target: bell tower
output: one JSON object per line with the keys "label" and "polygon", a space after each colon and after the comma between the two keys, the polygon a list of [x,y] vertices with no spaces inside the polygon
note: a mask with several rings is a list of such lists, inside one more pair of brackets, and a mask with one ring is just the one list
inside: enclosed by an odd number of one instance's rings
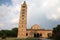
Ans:
{"label": "bell tower", "polygon": [[26,33],[27,21],[27,8],[26,1],[24,1],[24,2],[21,6],[20,17],[18,30],[18,38],[26,38]]}

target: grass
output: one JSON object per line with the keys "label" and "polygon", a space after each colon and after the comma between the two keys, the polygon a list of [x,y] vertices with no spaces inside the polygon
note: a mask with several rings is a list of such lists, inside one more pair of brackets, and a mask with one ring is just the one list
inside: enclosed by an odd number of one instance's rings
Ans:
{"label": "grass", "polygon": [[11,38],[6,38],[6,40],[39,40],[36,38],[29,38],[23,39]]}

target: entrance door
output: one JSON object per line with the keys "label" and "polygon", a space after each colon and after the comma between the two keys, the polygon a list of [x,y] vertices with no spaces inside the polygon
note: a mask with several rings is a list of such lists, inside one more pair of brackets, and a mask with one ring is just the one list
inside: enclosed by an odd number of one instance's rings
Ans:
{"label": "entrance door", "polygon": [[42,38],[42,34],[40,34],[40,38]]}
{"label": "entrance door", "polygon": [[36,38],[40,37],[39,33],[34,33],[34,37]]}
{"label": "entrance door", "polygon": [[35,39],[37,36],[35,32],[34,35]]}
{"label": "entrance door", "polygon": [[37,33],[37,37],[40,37],[39,33]]}

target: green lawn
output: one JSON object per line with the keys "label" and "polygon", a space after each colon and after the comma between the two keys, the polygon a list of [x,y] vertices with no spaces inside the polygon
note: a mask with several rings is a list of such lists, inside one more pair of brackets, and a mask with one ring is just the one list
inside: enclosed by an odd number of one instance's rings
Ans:
{"label": "green lawn", "polygon": [[4,39],[0,38],[0,40],[16,40],[18,38],[8,38]]}
{"label": "green lawn", "polygon": [[29,38],[23,39],[11,38],[6,38],[6,40],[39,40],[36,38]]}

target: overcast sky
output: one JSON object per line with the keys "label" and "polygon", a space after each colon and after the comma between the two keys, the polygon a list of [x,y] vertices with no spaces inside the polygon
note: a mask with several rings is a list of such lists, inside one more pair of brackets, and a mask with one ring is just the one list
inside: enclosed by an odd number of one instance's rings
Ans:
{"label": "overcast sky", "polygon": [[[31,25],[32,27],[35,23],[36,24],[40,25],[40,28],[45,29],[52,29],[58,25],[59,23],[60,25],[60,0],[26,0],[27,8],[28,6],[27,13],[27,28],[31,28]],[[22,4],[24,0],[0,0],[0,31],[1,29],[4,30],[2,29],[6,30],[7,29],[11,29],[15,27],[18,27],[19,20],[20,10],[21,4]]]}

